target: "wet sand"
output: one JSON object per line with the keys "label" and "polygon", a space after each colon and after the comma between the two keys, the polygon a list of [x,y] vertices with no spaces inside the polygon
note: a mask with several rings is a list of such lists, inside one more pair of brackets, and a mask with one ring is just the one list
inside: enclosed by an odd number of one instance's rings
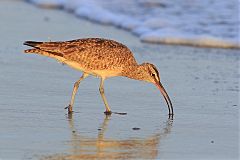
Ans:
{"label": "wet sand", "polygon": [[[154,45],[142,43],[135,37],[126,32],[107,26],[103,26],[79,19],[58,10],[48,10],[40,9],[21,1],[0,1],[1,36],[0,43],[0,132],[0,159],[91,159],[95,158],[104,159],[204,159],[239,159],[239,50],[212,49],[162,45]],[[105,80],[105,90],[107,98],[113,111],[118,112],[127,112],[127,115],[118,115],[114,114],[108,117],[103,114],[104,106],[98,91],[99,79],[90,77],[83,81],[79,88],[72,116],[67,116],[65,108],[69,102],[74,82],[80,77],[81,73],[66,66],[61,65],[52,59],[35,55],[22,54],[25,47],[21,44],[26,40],[69,40],[84,37],[102,37],[114,39],[127,45],[133,51],[138,62],[148,61],[156,64],[160,71],[162,81],[171,98],[174,105],[175,115],[173,120],[168,120],[166,104],[159,91],[153,85],[121,77]]]}

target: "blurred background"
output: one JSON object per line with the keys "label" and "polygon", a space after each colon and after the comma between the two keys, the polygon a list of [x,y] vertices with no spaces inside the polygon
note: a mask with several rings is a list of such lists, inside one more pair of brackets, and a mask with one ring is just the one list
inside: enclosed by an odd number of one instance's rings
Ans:
{"label": "blurred background", "polygon": [[238,32],[239,28],[239,14],[238,10],[239,6],[239,2],[236,0],[221,1],[215,0],[206,0],[202,1],[196,0],[182,0],[181,2],[177,0],[167,1],[169,0],[134,0],[128,1],[114,0],[110,1],[98,0],[30,0],[28,1],[42,7],[53,8],[62,8],[67,11],[71,11],[74,15],[105,25],[112,25],[129,31],[140,38],[144,42],[156,43],[181,44],[208,47],[219,47],[228,48],[235,47],[239,48],[239,36]]}

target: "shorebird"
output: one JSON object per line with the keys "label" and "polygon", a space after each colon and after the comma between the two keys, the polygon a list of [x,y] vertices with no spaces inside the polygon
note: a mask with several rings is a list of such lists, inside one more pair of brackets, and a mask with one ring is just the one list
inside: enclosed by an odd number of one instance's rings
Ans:
{"label": "shorebird", "polygon": [[164,98],[166,102],[168,107],[169,115],[173,115],[173,109],[171,101],[166,91],[160,81],[160,77],[159,73],[157,69],[154,65],[150,63],[146,63],[138,64],[134,57],[132,52],[124,45],[118,42],[111,40],[100,38],[86,38],[84,39],[80,39],[68,41],[46,42],[27,41],[23,44],[34,48],[25,50],[25,53],[34,53],[53,58],[59,61],[64,64],[66,64],[75,69],[82,71],[83,73],[79,80],[75,82],[70,102],[66,108],[70,115],[73,111],[74,99],[81,81],[90,75],[100,77],[101,80],[99,88],[100,93],[106,109],[105,114],[110,114],[112,113],[105,96],[104,91],[104,80],[108,78],[118,76],[122,76],[127,77],[132,79],[144,81],[152,83],[158,87]]}

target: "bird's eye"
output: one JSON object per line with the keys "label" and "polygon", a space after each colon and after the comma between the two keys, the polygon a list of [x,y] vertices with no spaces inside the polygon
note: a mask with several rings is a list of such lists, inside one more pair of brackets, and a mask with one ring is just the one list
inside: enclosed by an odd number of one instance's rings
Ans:
{"label": "bird's eye", "polygon": [[153,73],[151,73],[151,76],[155,77],[155,74]]}

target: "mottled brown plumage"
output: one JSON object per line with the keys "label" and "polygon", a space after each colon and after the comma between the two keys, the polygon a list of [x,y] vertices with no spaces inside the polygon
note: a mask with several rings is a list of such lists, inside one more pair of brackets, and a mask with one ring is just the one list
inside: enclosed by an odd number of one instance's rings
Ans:
{"label": "mottled brown plumage", "polygon": [[72,112],[72,107],[74,102],[74,98],[81,80],[85,78],[90,74],[101,78],[101,83],[99,89],[104,102],[106,107],[106,113],[111,113],[111,112],[104,94],[103,84],[105,79],[110,77],[119,76],[123,76],[137,80],[141,80],[153,83],[158,86],[166,101],[168,105],[169,109],[169,114],[173,115],[172,105],[167,93],[163,87],[160,82],[160,78],[159,73],[156,67],[152,64],[148,63],[144,63],[139,65],[136,61],[131,51],[124,45],[120,43],[113,40],[104,39],[100,38],[87,38],[81,39],[61,42],[42,42],[26,41],[24,44],[35,48],[25,50],[25,53],[34,53],[46,56],[57,59],[57,60],[74,68],[83,71],[83,76],[75,83],[70,104],[68,107],[69,113]]}

